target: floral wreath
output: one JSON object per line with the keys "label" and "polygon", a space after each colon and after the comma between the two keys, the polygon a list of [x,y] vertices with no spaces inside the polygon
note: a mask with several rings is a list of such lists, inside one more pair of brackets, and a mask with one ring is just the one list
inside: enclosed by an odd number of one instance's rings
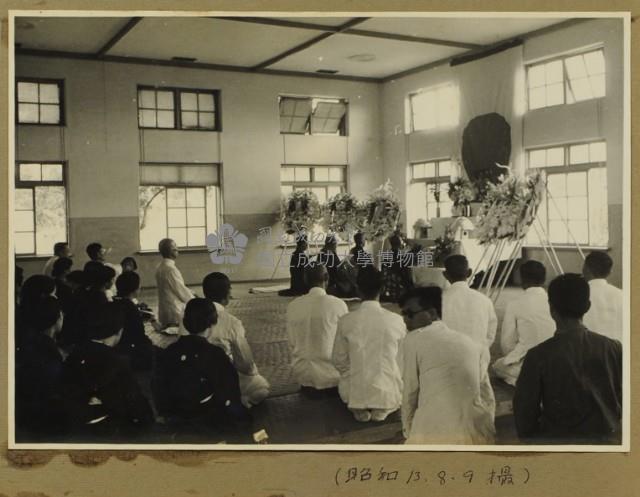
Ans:
{"label": "floral wreath", "polygon": [[362,229],[364,224],[364,207],[362,203],[358,201],[353,194],[344,192],[331,197],[322,208],[322,216],[321,223],[326,232],[345,233],[352,234]]}
{"label": "floral wreath", "polygon": [[463,177],[459,177],[449,183],[449,187],[448,194],[453,203],[454,207],[469,205],[472,202],[478,197],[478,191],[475,185],[469,180]]}
{"label": "floral wreath", "polygon": [[285,230],[289,234],[296,233],[302,229],[311,227],[320,218],[321,210],[319,202],[315,194],[309,190],[297,190],[290,193],[287,197],[283,197],[281,204],[280,220]]}
{"label": "floral wreath", "polygon": [[401,210],[400,204],[396,196],[390,180],[387,180],[384,184],[375,189],[370,195],[366,202],[364,211],[366,218],[362,230],[367,240],[372,241],[378,240],[391,234],[396,229],[398,222]]}

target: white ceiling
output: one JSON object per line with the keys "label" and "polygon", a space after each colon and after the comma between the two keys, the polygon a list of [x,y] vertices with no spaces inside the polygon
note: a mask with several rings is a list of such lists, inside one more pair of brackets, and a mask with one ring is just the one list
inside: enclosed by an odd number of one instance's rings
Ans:
{"label": "white ceiling", "polygon": [[[278,59],[263,67],[270,71],[291,71],[315,74],[319,70],[337,70],[337,75],[381,79],[432,62],[465,53],[469,47],[447,47],[446,41],[484,46],[525,34],[563,21],[568,18],[510,17],[421,17],[414,15],[410,17],[373,17],[353,25],[354,33],[332,33],[325,30],[247,22],[239,19],[202,17],[145,17],[113,43],[106,56],[130,57],[170,61],[174,57],[196,58],[196,63],[202,63],[251,68],[274,58]],[[16,17],[15,38],[20,50],[44,50],[96,54],[125,27],[131,18],[95,17]],[[307,23],[335,28],[355,18],[351,17],[283,17],[266,19],[275,22]],[[433,42],[406,41],[361,35],[363,30],[378,33],[426,38]],[[322,35],[327,37],[302,48],[298,47]],[[365,62],[352,59],[354,55],[372,59]],[[445,44],[437,44],[437,40],[444,40]]]}

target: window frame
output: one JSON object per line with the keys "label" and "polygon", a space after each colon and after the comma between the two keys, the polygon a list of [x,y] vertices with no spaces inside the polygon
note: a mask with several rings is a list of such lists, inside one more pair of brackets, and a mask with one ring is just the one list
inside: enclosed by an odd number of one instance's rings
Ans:
{"label": "window frame", "polygon": [[[548,108],[559,107],[565,105],[572,105],[583,102],[605,98],[607,95],[605,86],[605,93],[603,96],[595,97],[570,103],[568,102],[567,93],[567,87],[570,80],[565,62],[566,59],[594,52],[602,51],[605,62],[605,79],[607,74],[606,67],[606,61],[604,45],[597,45],[586,48],[582,48],[576,51],[567,52],[560,55],[534,61],[525,64],[525,85],[527,108],[527,112],[533,112]],[[556,61],[561,61],[563,78],[562,82],[563,92],[563,102],[558,104],[548,105],[531,109],[530,101],[529,70],[533,67],[550,63]]]}
{"label": "window frame", "polygon": [[[282,99],[286,99],[304,101],[309,101],[312,103],[311,107],[311,111],[307,119],[304,133],[290,132],[284,132],[280,130],[281,135],[314,136],[336,136],[345,137],[349,136],[348,120],[349,112],[349,101],[347,98],[339,97],[315,96],[304,96],[280,94],[278,97],[278,110]],[[336,134],[324,133],[311,133],[311,121],[314,111],[313,104],[313,100],[319,100],[324,101],[336,100],[345,105],[345,113],[340,122],[337,129],[338,133]],[[279,111],[278,112],[279,119],[282,117]],[[284,116],[288,118],[293,116]]]}
{"label": "window frame", "polygon": [[[189,88],[183,87],[167,86],[137,85],[136,92],[136,97],[137,111],[136,116],[138,129],[142,130],[183,131],[212,132],[221,132],[222,128],[220,98],[221,90],[217,89]],[[157,127],[141,126],[140,123],[139,111],[141,110],[140,104],[139,93],[142,90],[164,91],[173,93],[174,107],[173,106],[174,123],[174,127],[165,128]],[[187,128],[182,127],[182,113],[181,100],[180,96],[182,92],[186,93],[205,94],[213,96],[214,104],[214,128],[191,127]],[[194,112],[200,113],[199,110]],[[156,106],[155,110],[158,110]]]}
{"label": "window frame", "polygon": [[[349,193],[348,168],[348,164],[338,165],[314,164],[291,164],[287,163],[280,166],[280,172],[285,168],[291,168],[302,167],[310,169],[310,181],[284,181],[280,180],[280,186],[291,186],[293,191],[300,190],[310,190],[313,188],[322,187],[327,188],[333,186],[340,186],[341,190],[341,193]],[[340,168],[343,172],[343,177],[342,181],[315,181],[315,168],[322,169]],[[327,199],[329,199],[328,193],[327,189]]]}
{"label": "window frame", "polygon": [[[600,161],[575,164],[570,164],[570,148],[577,145],[588,145],[596,143],[604,143],[606,148],[607,141],[604,137],[599,139],[582,140],[565,143],[531,147],[525,149],[526,169],[528,173],[539,171],[544,172],[545,177],[556,175],[573,173],[586,172],[587,223],[588,235],[588,240],[586,244],[579,244],[583,248],[596,248],[600,249],[609,248],[609,241],[610,239],[607,218],[607,243],[604,245],[595,245],[591,243],[591,222],[589,204],[589,177],[588,172],[592,169],[604,169],[606,174],[607,168],[607,159]],[[531,152],[542,150],[554,149],[555,148],[562,148],[564,155],[564,165],[554,166],[530,167],[529,165]],[[556,248],[568,247],[573,248],[575,243],[571,240],[567,242],[554,242],[550,239],[549,220],[549,213],[551,205],[547,194],[548,188],[546,186],[544,197],[546,216],[546,226],[541,219],[540,222],[544,228],[549,242]],[[524,247],[535,248],[541,248],[545,245],[541,243],[530,242],[525,240]],[[567,223],[571,220],[567,217],[563,221]],[[608,209],[608,188],[606,203]]]}
{"label": "window frame", "polygon": [[[19,76],[15,78],[14,97],[14,104],[15,122],[16,126],[49,126],[66,127],[65,96],[65,79],[47,78],[23,77]],[[60,119],[58,123],[24,122],[19,122],[19,115],[18,84],[22,82],[26,83],[49,84],[55,84],[58,86],[59,96],[59,103],[58,103]],[[36,104],[40,107],[40,103]]]}
{"label": "window frame", "polygon": [[[34,237],[34,247],[37,251],[37,245],[36,241],[37,231],[36,217],[37,213],[35,198],[35,189],[39,186],[60,186],[64,187],[65,197],[65,220],[66,238],[65,242],[70,243],[70,235],[69,200],[67,183],[68,175],[68,161],[62,161],[48,160],[44,161],[38,160],[16,160],[14,170],[14,196],[17,189],[30,189],[32,194]],[[62,180],[58,181],[38,181],[20,180],[20,164],[38,164],[42,165],[49,164],[62,165]],[[18,254],[16,251],[15,256],[20,259],[28,259],[47,258],[52,256],[53,252],[44,254],[32,253],[24,253]],[[12,215],[16,213],[15,203],[12,209]],[[15,226],[13,226],[12,233],[15,234]]]}
{"label": "window frame", "polygon": [[[408,106],[404,109],[408,109],[409,115],[408,124],[409,122],[409,130],[404,132],[406,134],[419,133],[427,133],[440,131],[444,129],[451,129],[460,125],[460,90],[454,82],[444,82],[433,86],[425,87],[407,94],[407,98]],[[416,129],[414,115],[414,98],[419,95],[432,92],[435,93],[444,88],[458,89],[458,109],[457,124],[451,126],[447,125],[439,126],[437,125],[433,128],[426,128]],[[419,161],[418,164],[425,161]]]}
{"label": "window frame", "polygon": [[[453,158],[449,157],[443,157],[432,159],[408,162],[411,173],[411,177],[408,184],[425,183],[427,189],[433,185],[439,185],[451,183],[451,174],[443,176],[439,176],[440,163],[445,162],[450,162],[452,168],[453,164]],[[414,178],[414,166],[422,164],[428,164],[433,162],[435,165],[436,176],[433,176],[421,178]],[[440,209],[441,200],[437,200],[437,216],[431,216],[437,218],[446,217],[450,217],[452,216],[441,216]],[[425,206],[427,209],[426,216],[427,214],[427,222],[429,217],[428,206],[429,201],[425,197]]]}

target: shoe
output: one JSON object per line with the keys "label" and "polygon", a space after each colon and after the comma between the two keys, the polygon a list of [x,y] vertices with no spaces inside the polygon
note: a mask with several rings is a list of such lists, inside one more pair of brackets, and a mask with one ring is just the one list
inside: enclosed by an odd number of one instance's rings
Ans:
{"label": "shoe", "polygon": [[375,422],[381,422],[385,420],[392,412],[395,412],[392,410],[374,410],[371,415],[371,420]]}
{"label": "shoe", "polygon": [[353,412],[354,416],[355,419],[359,422],[369,422],[372,418],[371,412],[367,410],[363,410],[361,411]]}

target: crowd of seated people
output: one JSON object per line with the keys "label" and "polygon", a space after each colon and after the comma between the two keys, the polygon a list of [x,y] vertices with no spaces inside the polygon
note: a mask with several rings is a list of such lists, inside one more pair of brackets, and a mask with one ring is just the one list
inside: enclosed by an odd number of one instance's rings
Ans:
{"label": "crowd of seated people", "polygon": [[[613,264],[605,252],[593,252],[586,258],[582,275],[566,274],[553,279],[545,292],[546,273],[543,264],[530,260],[520,266],[523,294],[507,306],[500,341],[504,356],[490,366],[489,348],[497,335],[498,322],[492,300],[467,285],[471,271],[464,255],[447,257],[444,274],[451,287],[407,288],[398,296],[400,315],[380,305],[388,277],[369,262],[357,267],[355,289],[363,302],[350,312],[343,300],[332,294],[331,266],[326,262],[334,248],[330,239],[321,256],[305,264],[302,276],[305,290],[287,305],[286,330],[292,350],[292,376],[305,390],[340,399],[358,422],[381,422],[399,410],[404,438],[411,444],[492,444],[495,440],[495,402],[489,372],[515,386],[514,413],[518,434],[525,443],[620,443],[622,402],[622,344],[615,337],[622,337],[621,292],[605,282]],[[135,260],[127,258],[119,265],[106,265],[102,245],[92,242],[86,251],[90,258],[81,271],[74,271],[71,254],[59,251],[51,265],[51,275],[37,274],[22,281],[22,271],[16,271],[15,352],[15,390],[16,434],[17,441],[134,441],[159,424],[206,435],[233,433],[251,436],[251,408],[269,396],[270,386],[257,367],[241,321],[225,308],[231,297],[232,283],[225,274],[213,272],[202,280],[203,299],[196,296],[185,284],[176,262],[179,252],[174,241],[166,238],[158,243],[162,260],[157,269],[158,315],[138,300],[141,281]],[[357,244],[350,257],[364,259],[364,247]],[[148,391],[140,383],[142,373],[151,379]],[[151,341],[150,336],[163,336],[162,344]]]}

